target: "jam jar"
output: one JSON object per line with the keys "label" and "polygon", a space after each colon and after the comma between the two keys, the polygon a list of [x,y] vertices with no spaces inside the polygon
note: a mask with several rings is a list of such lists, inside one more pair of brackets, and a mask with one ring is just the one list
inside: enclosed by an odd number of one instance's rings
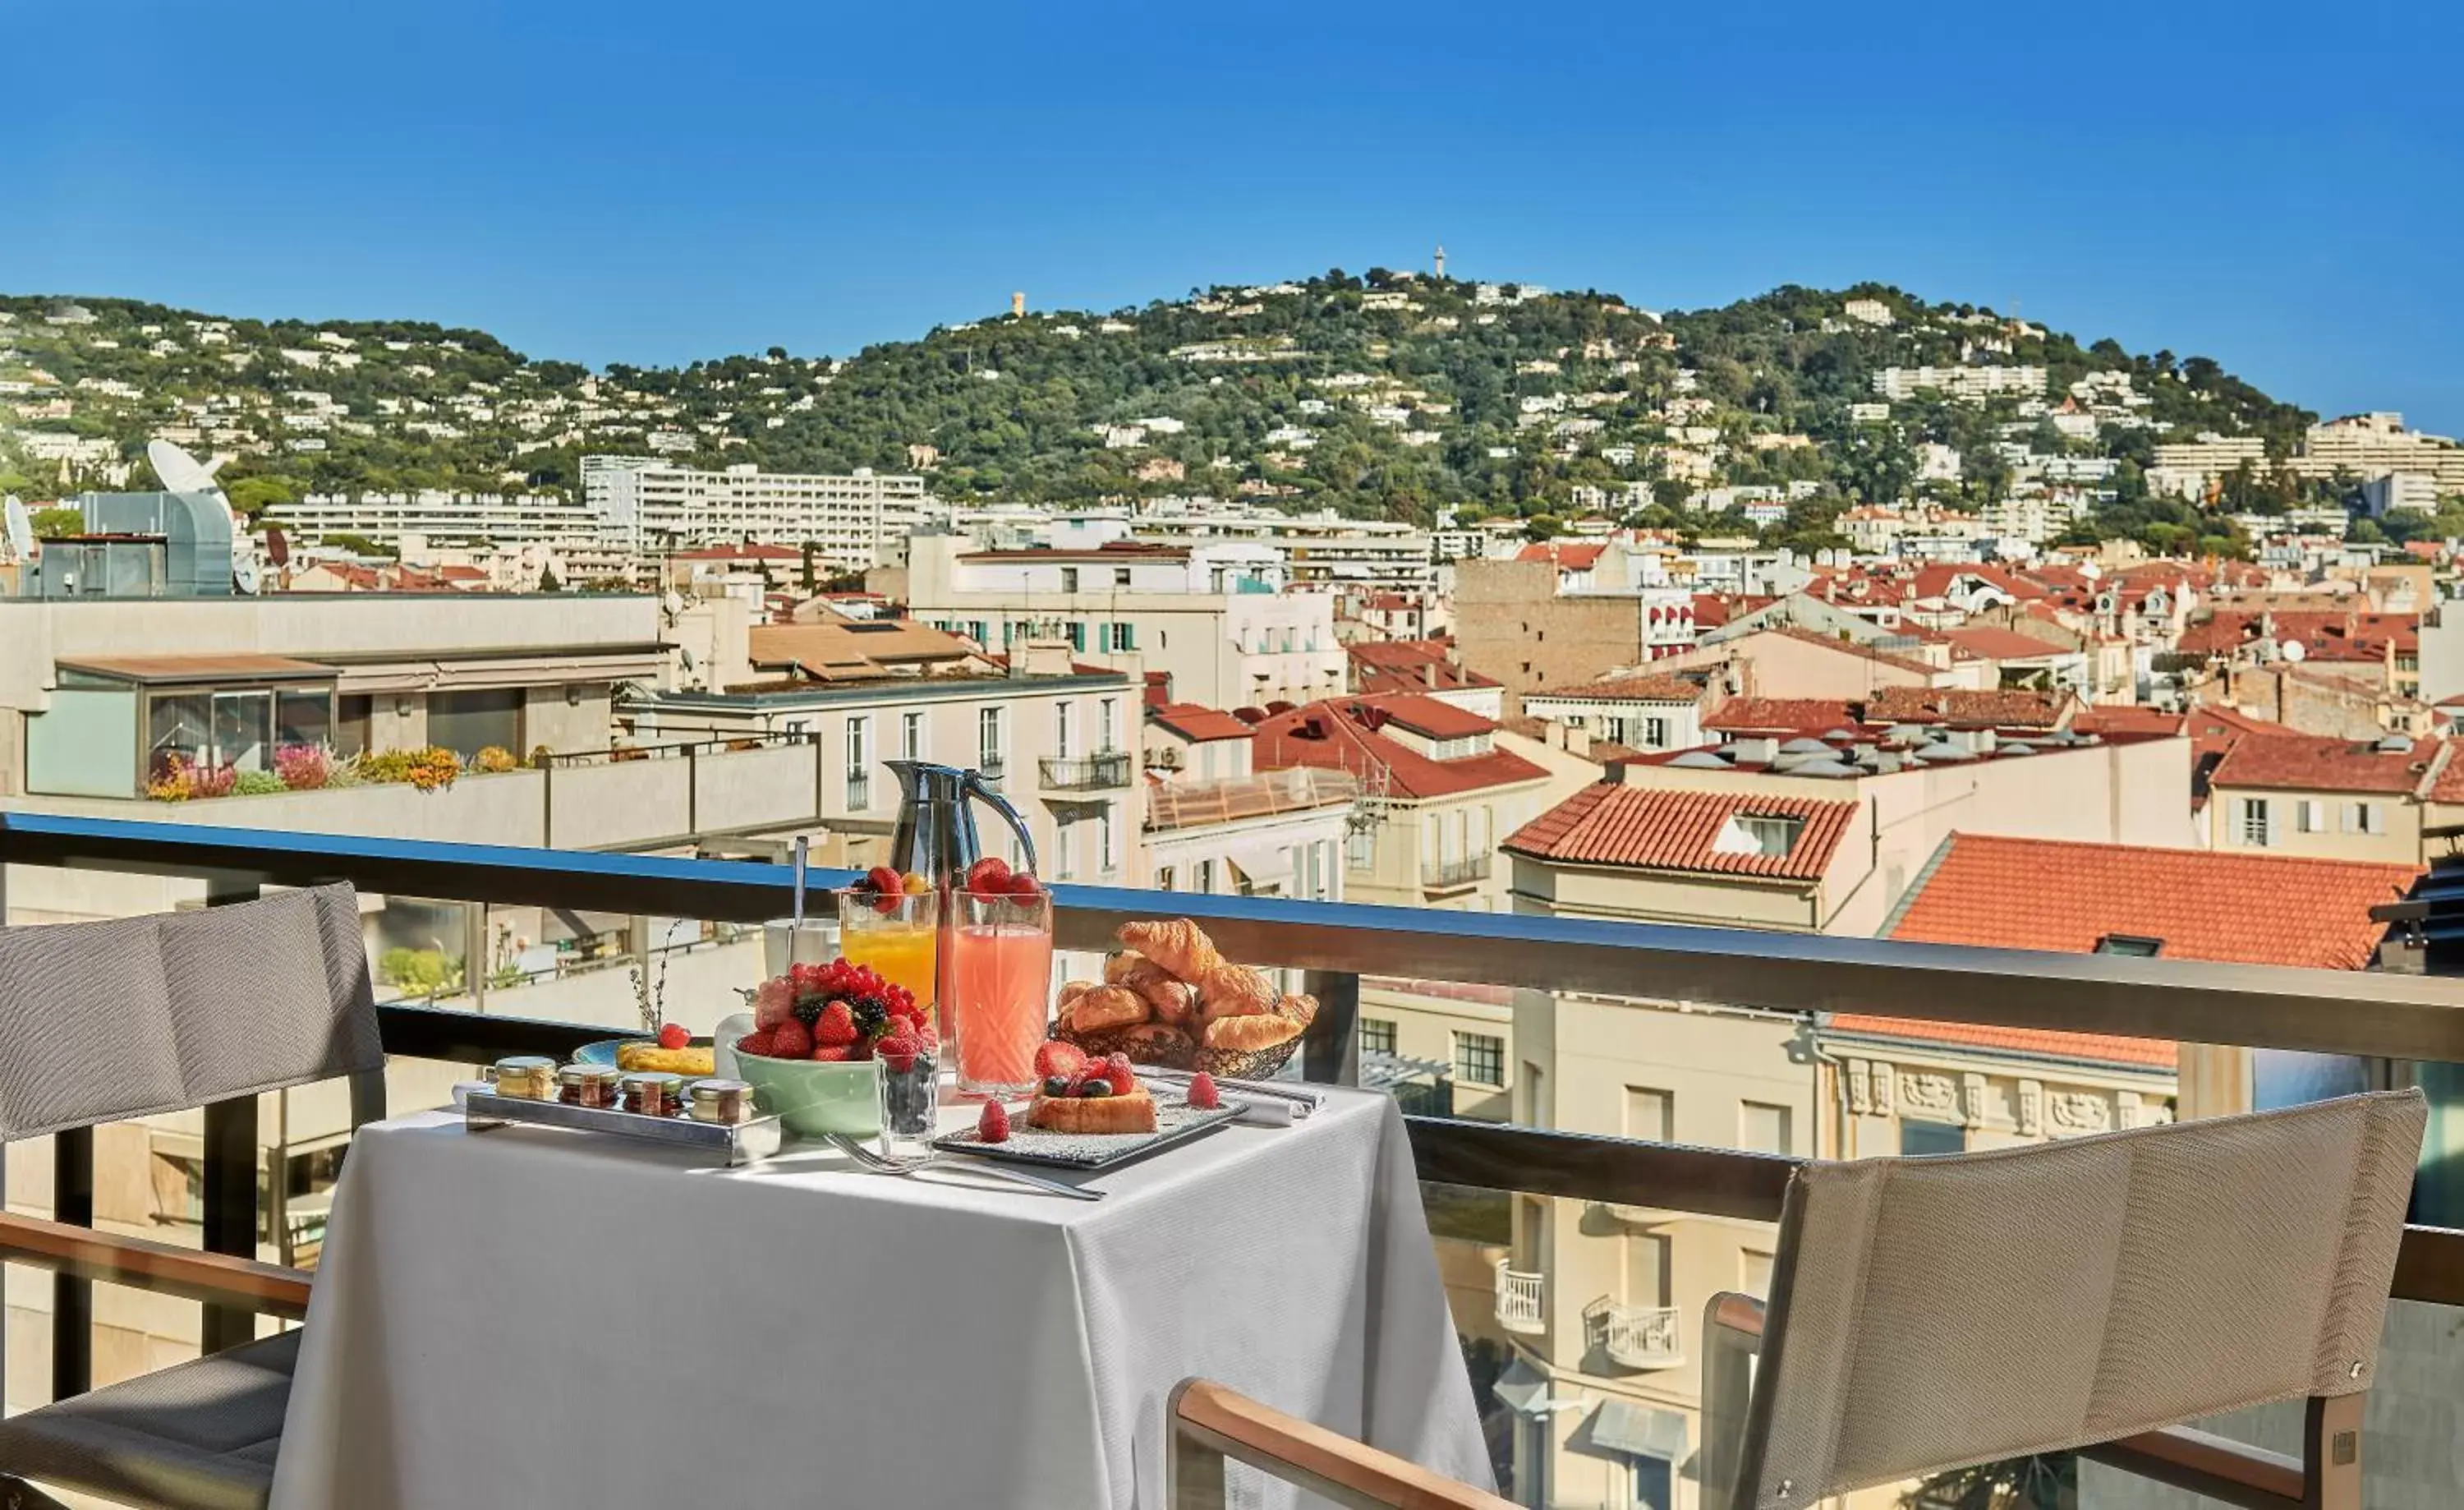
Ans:
{"label": "jam jar", "polygon": [[671,1073],[656,1072],[640,1072],[624,1076],[619,1083],[622,1109],[627,1112],[654,1116],[671,1116],[680,1109],[683,1077]]}
{"label": "jam jar", "polygon": [[553,1058],[538,1055],[517,1055],[499,1059],[495,1063],[493,1076],[495,1094],[511,1098],[548,1100],[557,1099],[557,1063]]}
{"label": "jam jar", "polygon": [[571,1064],[558,1071],[558,1099],[565,1104],[588,1108],[605,1109],[616,1107],[622,1072],[612,1066],[589,1064]]}

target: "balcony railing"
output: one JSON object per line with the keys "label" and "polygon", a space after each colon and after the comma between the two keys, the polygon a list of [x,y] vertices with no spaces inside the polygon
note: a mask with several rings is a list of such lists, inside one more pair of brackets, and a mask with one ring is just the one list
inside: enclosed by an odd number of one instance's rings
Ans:
{"label": "balcony railing", "polygon": [[1126,751],[1100,751],[1090,757],[1071,760],[1043,759],[1039,763],[1042,785],[1045,789],[1069,791],[1117,789],[1129,787],[1132,773],[1132,759]]}
{"label": "balcony railing", "polygon": [[[1617,996],[1636,993],[1797,1012],[1853,1012],[2440,1063],[2464,1060],[2464,985],[2422,976],[2036,952],[1692,926],[1177,894],[1170,910],[1201,922],[1228,957],[1303,969],[1322,1007],[1303,1042],[1303,1074],[1318,1081],[1357,1082],[1360,976],[1396,976]],[[203,879],[209,902],[247,899],[262,886],[350,881],[364,892],[479,903],[756,923],[789,912],[790,875],[777,864],[279,832],[17,812],[0,813],[0,865],[119,871]],[[1794,1158],[1414,1115],[1406,1121],[1419,1176],[1426,1182],[1764,1222],[1776,1221]],[[607,1033],[602,1026],[387,1004],[378,1010],[388,1054],[472,1065],[514,1054],[565,1055]],[[253,1253],[255,1099],[209,1109],[203,1223],[210,1251]],[[2390,1285],[2397,1299],[2464,1306],[2464,1231],[2409,1226]],[[1055,889],[1059,946],[1101,952],[1121,922],[1156,914],[1155,893],[1067,884]],[[76,1327],[55,1328],[55,1378],[82,1389],[88,1339]],[[90,1188],[91,1140],[59,1139],[54,1177],[64,1187]],[[852,872],[819,871],[815,886],[847,885]]]}
{"label": "balcony railing", "polygon": [[1491,874],[1492,856],[1486,854],[1423,864],[1421,868],[1422,884],[1425,889],[1435,890],[1472,885],[1486,879]]}
{"label": "balcony railing", "polygon": [[1592,1302],[1583,1313],[1588,1341],[1614,1364],[1624,1368],[1646,1370],[1674,1367],[1684,1361],[1682,1343],[1682,1316],[1678,1307],[1638,1307],[1617,1302],[1604,1296]]}
{"label": "balcony railing", "polygon": [[1498,1323],[1507,1331],[1527,1335],[1545,1333],[1545,1276],[1541,1273],[1513,1270],[1507,1260],[1500,1260],[1495,1266],[1495,1314]]}

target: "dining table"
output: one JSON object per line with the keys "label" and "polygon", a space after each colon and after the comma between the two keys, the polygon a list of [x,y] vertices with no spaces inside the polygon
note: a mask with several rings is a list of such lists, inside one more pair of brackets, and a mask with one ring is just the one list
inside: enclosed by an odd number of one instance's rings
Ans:
{"label": "dining table", "polygon": [[[1329,1088],[1311,1115],[1284,1126],[1235,1122],[1099,1173],[1039,1170],[1103,1196],[1078,1201],[979,1176],[960,1158],[907,1175],[870,1171],[825,1143],[729,1168],[695,1151],[550,1126],[473,1127],[448,1108],[374,1122],[356,1135],[331,1207],[273,1480],[272,1510],[431,1510],[437,1506],[811,1505],[870,1510],[1164,1510],[1170,1394],[1181,1380],[1199,1376],[1462,1481],[1490,1486],[1489,1458],[1429,1235],[1405,1125],[1390,1097]],[[1239,1467],[1230,1502],[1264,1507],[1318,1502]]]}

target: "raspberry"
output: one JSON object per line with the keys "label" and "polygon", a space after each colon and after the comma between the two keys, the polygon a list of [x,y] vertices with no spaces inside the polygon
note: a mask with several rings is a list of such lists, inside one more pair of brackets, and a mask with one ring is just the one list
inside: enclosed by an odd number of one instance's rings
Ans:
{"label": "raspberry", "polygon": [[1113,1095],[1129,1096],[1135,1090],[1137,1084],[1132,1065],[1124,1054],[1116,1053],[1109,1056],[1104,1067],[1104,1076]]}
{"label": "raspberry", "polygon": [[686,1048],[691,1042],[691,1032],[681,1024],[671,1022],[662,1026],[658,1034],[658,1043],[663,1049],[673,1051]]}
{"label": "raspberry", "polygon": [[1192,1077],[1187,1089],[1187,1101],[1190,1106],[1200,1109],[1213,1109],[1221,1106],[1221,1098],[1211,1075],[1202,1071]]}
{"label": "raspberry", "polygon": [[826,1004],[812,1025],[813,1042],[832,1046],[845,1046],[852,1044],[858,1036],[853,1012],[846,1000],[832,1000]]}
{"label": "raspberry", "polygon": [[774,1053],[773,1043],[774,1033],[769,1031],[761,1031],[744,1035],[737,1043],[735,1052],[761,1056],[771,1056]]}
{"label": "raspberry", "polygon": [[855,1053],[851,1048],[845,1046],[820,1046],[812,1050],[809,1056],[813,1061],[829,1062],[843,1062],[851,1058]]}
{"label": "raspberry", "polygon": [[920,1052],[920,1044],[913,1026],[904,1019],[893,1019],[893,1029],[879,1039],[875,1046],[875,1053],[887,1061],[891,1061],[891,1068],[903,1071],[912,1068],[913,1056]]}
{"label": "raspberry", "polygon": [[1046,1040],[1036,1052],[1034,1062],[1037,1079],[1060,1078],[1076,1079],[1085,1069],[1088,1061],[1085,1053],[1074,1045],[1058,1040]]}
{"label": "raspberry", "polygon": [[792,1018],[773,1030],[771,1055],[784,1058],[802,1058],[809,1055],[814,1046],[813,1037],[803,1024]]}
{"label": "raspberry", "polygon": [[1009,1120],[1004,1105],[997,1100],[988,1100],[984,1104],[979,1122],[978,1133],[979,1141],[986,1143],[1005,1143],[1010,1135]]}

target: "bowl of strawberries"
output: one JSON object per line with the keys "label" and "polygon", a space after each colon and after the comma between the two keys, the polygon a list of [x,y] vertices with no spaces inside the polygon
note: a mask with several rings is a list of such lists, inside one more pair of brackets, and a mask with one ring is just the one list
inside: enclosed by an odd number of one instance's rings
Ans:
{"label": "bowl of strawberries", "polygon": [[751,992],[756,1027],[732,1045],[740,1077],[753,1087],[761,1110],[778,1115],[786,1130],[802,1136],[874,1136],[881,1131],[885,1099],[894,1117],[918,1090],[929,1105],[940,1046],[928,1013],[905,988],[887,981],[874,970],[840,958],[825,964],[799,964]]}

